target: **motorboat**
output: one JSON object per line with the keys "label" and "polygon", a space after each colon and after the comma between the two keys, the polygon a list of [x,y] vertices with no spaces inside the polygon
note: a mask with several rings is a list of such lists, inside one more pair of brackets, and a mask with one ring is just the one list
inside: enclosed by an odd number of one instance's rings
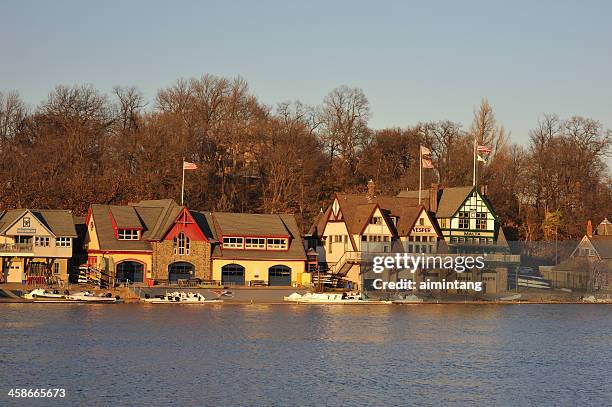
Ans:
{"label": "motorboat", "polygon": [[176,292],[167,293],[163,295],[159,295],[155,297],[149,297],[148,294],[141,301],[152,304],[195,304],[218,303],[223,302],[223,300],[217,299],[206,299],[201,293],[186,292],[174,291]]}
{"label": "motorboat", "polygon": [[423,299],[413,294],[408,294],[410,295],[405,295],[403,298],[399,299],[393,301],[394,304],[403,304],[422,303]]}
{"label": "motorboat", "polygon": [[67,300],[67,293],[62,293],[56,289],[49,289],[37,288],[23,295],[23,298],[30,300],[42,301],[57,300]]}
{"label": "motorboat", "polygon": [[284,301],[305,304],[390,304],[391,301],[366,300],[362,298],[361,294],[357,293],[311,293],[309,292],[304,294],[294,293],[284,297]]}
{"label": "motorboat", "polygon": [[109,294],[103,295],[105,294],[96,294],[90,291],[84,291],[68,295],[67,299],[71,301],[83,302],[102,303],[117,303],[118,299]]}

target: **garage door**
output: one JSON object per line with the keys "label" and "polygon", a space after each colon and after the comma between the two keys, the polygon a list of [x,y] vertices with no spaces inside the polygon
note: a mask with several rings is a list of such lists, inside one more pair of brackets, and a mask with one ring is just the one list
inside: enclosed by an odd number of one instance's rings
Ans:
{"label": "garage door", "polygon": [[278,266],[273,266],[269,268],[268,273],[268,278],[269,286],[291,286],[291,270],[288,266],[276,265]]}
{"label": "garage door", "polygon": [[245,268],[237,264],[230,264],[222,267],[222,285],[245,285]]}

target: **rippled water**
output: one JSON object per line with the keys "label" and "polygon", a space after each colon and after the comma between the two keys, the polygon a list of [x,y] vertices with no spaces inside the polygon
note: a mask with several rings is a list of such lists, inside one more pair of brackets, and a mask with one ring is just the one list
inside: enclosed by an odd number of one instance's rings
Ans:
{"label": "rippled water", "polygon": [[[446,305],[374,306],[238,305],[178,306],[39,304],[0,304],[0,405],[66,405],[295,406],[442,405],[610,405],[612,398],[612,307],[601,305],[522,305],[516,306]],[[6,396],[9,388],[66,388],[65,400],[12,400]]]}

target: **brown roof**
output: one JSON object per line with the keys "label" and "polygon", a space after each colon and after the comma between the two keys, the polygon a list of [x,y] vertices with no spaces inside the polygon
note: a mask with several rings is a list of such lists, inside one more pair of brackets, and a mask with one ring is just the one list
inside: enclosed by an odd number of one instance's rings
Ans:
{"label": "brown roof", "polygon": [[[29,211],[56,236],[69,237],[77,237],[76,231],[71,210],[51,209],[33,209]],[[6,229],[13,225],[20,217],[24,215],[27,209],[14,209],[0,212],[0,233],[4,233]]]}
{"label": "brown roof", "polygon": [[219,235],[226,236],[244,236],[248,235],[253,236],[288,236],[289,234],[287,229],[279,215],[259,214],[233,213],[221,212],[213,212],[214,220],[217,226],[217,231]]}
{"label": "brown roof", "polygon": [[[95,231],[97,235],[101,250],[151,251],[149,240],[159,240],[170,226],[183,208],[170,199],[165,200],[147,200],[124,206],[91,204],[91,212],[95,225]],[[119,228],[142,228],[142,240],[117,240],[111,220],[111,213]]]}
{"label": "brown roof", "polygon": [[[370,198],[362,194],[336,194],[340,207],[343,216],[348,230],[351,235],[359,235],[363,230],[369,221],[374,209],[378,206],[385,217],[388,224],[391,228],[392,232],[400,236],[407,236],[424,206],[418,206],[418,198],[385,196],[377,196]],[[397,217],[397,226],[393,223],[391,217]],[[318,233],[323,233],[321,228]],[[331,211],[331,207],[327,211]]]}
{"label": "brown roof", "polygon": [[294,216],[290,214],[276,214],[272,215],[216,212],[205,214],[205,218],[210,226],[210,232],[215,240],[220,240],[221,236],[229,236],[233,235],[242,236],[288,236],[290,241],[288,251],[246,250],[223,249],[221,244],[213,244],[212,257],[226,259],[282,260],[297,260],[302,261],[306,260],[305,251],[301,237],[300,230]]}
{"label": "brown roof", "polygon": [[601,259],[612,259],[612,235],[595,235],[589,238],[591,242],[598,254]]}

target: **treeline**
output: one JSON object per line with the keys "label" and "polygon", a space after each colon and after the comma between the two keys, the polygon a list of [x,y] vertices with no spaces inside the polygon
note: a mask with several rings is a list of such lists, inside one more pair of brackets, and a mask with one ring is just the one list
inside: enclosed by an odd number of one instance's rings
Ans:
{"label": "treeline", "polygon": [[488,185],[489,194],[512,239],[537,240],[556,232],[561,239],[582,236],[586,219],[600,220],[612,212],[612,188],[605,160],[610,154],[612,133],[595,120],[579,117],[564,119],[548,114],[531,130],[529,146],[513,144],[502,126],[497,123],[491,105],[483,99],[469,128],[447,120],[417,124],[413,127],[375,130],[369,127],[370,107],[363,90],[341,86],[331,91],[317,107],[295,102],[284,102],[272,107],[259,102],[243,79],[206,76],[180,81],[158,92],[155,100],[149,103],[135,87],[117,87],[108,96],[90,86],[56,87],[36,109],[28,109],[15,91],[0,93],[0,207],[68,208],[83,214],[91,202],[120,204],[143,199],[180,198],[181,159],[196,163],[199,168],[186,174],[186,205],[203,210],[279,213],[294,212],[306,228],[336,191],[365,191],[366,181],[373,178],[380,194],[395,194],[404,188],[418,188],[418,148],[421,143],[431,148],[436,170],[424,170],[424,186],[436,182],[444,186],[471,185],[473,137],[493,150],[486,164],[479,163],[479,183]]}

